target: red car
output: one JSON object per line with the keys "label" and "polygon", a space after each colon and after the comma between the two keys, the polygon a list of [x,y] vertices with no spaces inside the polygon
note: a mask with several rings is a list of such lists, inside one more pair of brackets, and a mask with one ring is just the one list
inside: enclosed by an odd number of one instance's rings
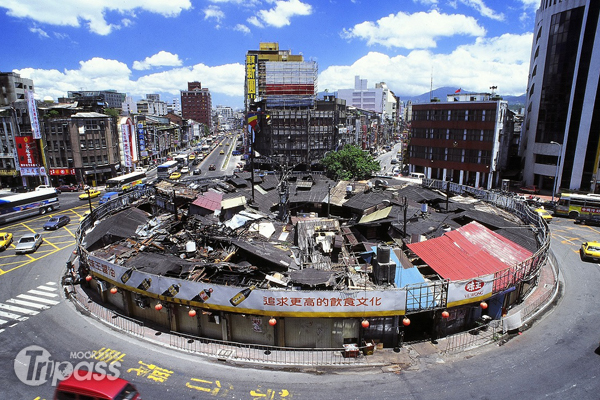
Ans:
{"label": "red car", "polygon": [[535,185],[527,185],[529,186],[524,186],[520,188],[520,191],[531,194],[537,194],[540,192],[538,187]]}
{"label": "red car", "polygon": [[73,185],[62,185],[55,188],[57,189],[61,192],[76,192],[80,189],[77,186]]}

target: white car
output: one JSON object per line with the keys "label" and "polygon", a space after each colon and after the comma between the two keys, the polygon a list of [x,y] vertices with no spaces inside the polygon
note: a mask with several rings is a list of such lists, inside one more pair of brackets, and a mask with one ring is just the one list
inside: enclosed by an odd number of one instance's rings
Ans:
{"label": "white car", "polygon": [[41,245],[43,241],[42,235],[38,233],[27,233],[22,236],[18,242],[15,247],[15,254],[21,254],[32,253],[36,251]]}
{"label": "white car", "polygon": [[182,167],[180,172],[182,173],[180,174],[185,174],[189,173],[189,167],[185,166],[186,167]]}

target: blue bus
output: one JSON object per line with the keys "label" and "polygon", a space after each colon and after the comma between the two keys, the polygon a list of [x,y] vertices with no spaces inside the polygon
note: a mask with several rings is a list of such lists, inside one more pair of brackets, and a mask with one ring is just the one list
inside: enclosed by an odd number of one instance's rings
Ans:
{"label": "blue bus", "polygon": [[173,172],[177,171],[179,166],[178,165],[177,161],[167,161],[157,167],[157,177],[160,179],[167,179]]}
{"label": "blue bus", "polygon": [[5,196],[0,198],[0,224],[9,222],[35,215],[41,215],[60,209],[60,204],[58,196],[55,189],[41,189],[36,191]]}

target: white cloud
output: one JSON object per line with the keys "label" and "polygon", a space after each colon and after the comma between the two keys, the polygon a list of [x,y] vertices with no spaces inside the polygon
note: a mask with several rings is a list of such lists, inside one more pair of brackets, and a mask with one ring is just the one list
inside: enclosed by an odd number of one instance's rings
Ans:
{"label": "white cloud", "polygon": [[438,0],[413,0],[414,3],[421,4],[427,6],[437,6],[439,2]]}
{"label": "white cloud", "polygon": [[152,56],[148,57],[142,61],[134,61],[132,68],[136,70],[147,70],[156,67],[167,66],[171,67],[178,66],[182,65],[182,61],[179,59],[178,55],[165,51],[161,51],[156,54]]}
{"label": "white cloud", "polygon": [[264,26],[258,19],[256,16],[252,16],[247,19],[248,24],[249,22],[250,24],[260,28],[263,28]]}
{"label": "white cloud", "polygon": [[220,22],[225,16],[224,12],[217,6],[211,5],[210,6],[203,10],[204,14],[204,19],[206,20],[210,19],[214,19],[218,22]]}
{"label": "white cloud", "polygon": [[249,28],[246,26],[242,24],[237,24],[234,28],[234,30],[241,32],[245,34],[249,34],[251,32]]}
{"label": "white cloud", "polygon": [[28,29],[30,32],[38,34],[40,37],[45,38],[49,38],[49,35],[43,30],[37,27],[32,27]]}
{"label": "white cloud", "polygon": [[59,71],[55,69],[49,70],[29,68],[13,71],[25,78],[33,79],[35,87],[36,98],[43,98],[49,96],[55,99],[59,97],[66,97],[68,91],[81,90],[93,90],[114,89],[132,96],[142,97],[147,93],[161,93],[179,96],[179,91],[187,89],[187,82],[196,81],[201,81],[203,86],[208,88],[213,95],[218,94],[243,98],[244,78],[244,65],[238,63],[210,67],[204,64],[199,64],[189,67],[174,68],[167,71],[145,75],[134,81],[131,77],[131,71],[126,64],[118,61],[99,58],[94,58],[86,61],[81,61],[79,69]]}
{"label": "white cloud", "polygon": [[540,4],[540,0],[518,0],[523,4],[523,8],[536,10],[538,9]]}
{"label": "white cloud", "polygon": [[406,56],[397,56],[393,57],[377,52],[371,52],[348,66],[330,66],[319,74],[319,90],[328,89],[333,92],[338,89],[354,87],[354,76],[358,75],[367,80],[369,87],[373,87],[375,83],[384,81],[396,94],[417,95],[429,92],[433,70],[433,87],[451,86],[467,88],[476,91],[489,91],[490,85],[498,86],[498,93],[510,95],[519,95],[524,93],[526,89],[532,38],[532,33],[520,35],[507,34],[490,39],[478,38],[474,44],[460,46],[449,54],[435,54],[426,50],[413,50]]}
{"label": "white cloud", "polygon": [[289,25],[291,23],[290,18],[300,15],[301,16],[306,16],[312,14],[312,7],[310,4],[304,3],[298,0],[276,0],[271,2],[275,4],[275,7],[268,10],[258,10],[258,17],[252,17],[247,21],[256,26],[260,26],[264,25],[271,26],[278,28]]}
{"label": "white cloud", "polygon": [[350,39],[355,38],[366,40],[368,45],[378,44],[387,47],[394,47],[411,49],[436,47],[436,40],[442,37],[449,37],[457,35],[485,36],[485,29],[479,25],[475,19],[471,17],[457,14],[440,14],[436,9],[426,13],[422,12],[411,14],[400,12],[386,16],[374,22],[366,21],[356,25],[352,28],[343,31],[342,37]]}
{"label": "white cloud", "polygon": [[[113,11],[134,16],[137,10],[159,14],[166,17],[178,16],[184,10],[189,10],[192,6],[190,0],[172,0],[168,1],[158,0],[131,0],[125,1],[103,0],[86,1],[74,0],[49,1],[45,0],[29,0],[25,2],[21,0],[2,0],[0,7],[7,9],[7,14],[13,17],[33,20],[39,23],[60,26],[80,27],[84,24],[91,32],[101,35],[109,35],[113,30],[122,27],[117,23],[109,23],[106,19],[106,11]],[[130,20],[123,20],[119,22],[126,26],[130,24]]]}
{"label": "white cloud", "polygon": [[493,10],[486,6],[483,0],[459,0],[464,4],[475,9],[483,16],[496,20],[500,21],[504,21],[505,17],[502,13],[496,14]]}

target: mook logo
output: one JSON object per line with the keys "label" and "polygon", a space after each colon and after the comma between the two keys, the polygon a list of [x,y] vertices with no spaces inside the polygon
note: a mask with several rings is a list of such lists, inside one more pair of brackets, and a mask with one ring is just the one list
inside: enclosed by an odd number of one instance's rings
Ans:
{"label": "mook logo", "polygon": [[484,281],[476,279],[474,279],[470,281],[465,285],[465,290],[468,292],[476,292],[480,290],[484,287],[485,283]]}
{"label": "mook logo", "polygon": [[114,380],[119,378],[120,372],[118,369],[121,365],[118,361],[108,364],[102,361],[98,362],[93,359],[96,354],[95,351],[71,353],[71,359],[79,359],[77,362],[53,360],[51,354],[44,348],[36,345],[32,345],[25,348],[20,351],[15,358],[14,363],[14,371],[19,380],[25,384],[31,386],[39,386],[48,382],[53,386],[72,375],[78,380],[82,381],[97,380]]}

